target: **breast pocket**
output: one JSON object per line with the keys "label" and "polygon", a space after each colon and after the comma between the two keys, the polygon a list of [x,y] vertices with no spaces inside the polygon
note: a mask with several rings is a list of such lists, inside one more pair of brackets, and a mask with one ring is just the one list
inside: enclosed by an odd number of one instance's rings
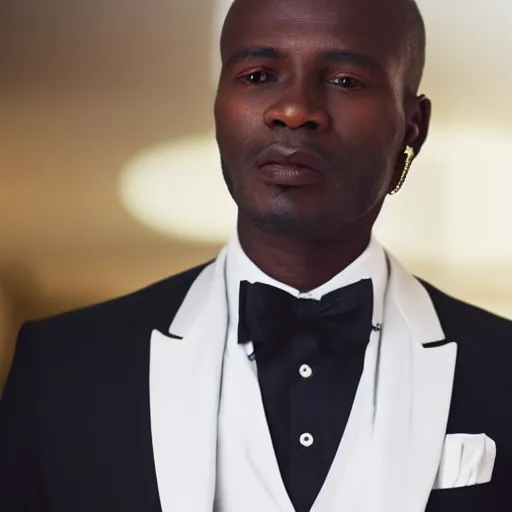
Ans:
{"label": "breast pocket", "polygon": [[510,504],[501,503],[495,486],[491,483],[470,486],[448,489],[433,490],[430,497],[426,510],[426,512],[493,512],[508,511]]}

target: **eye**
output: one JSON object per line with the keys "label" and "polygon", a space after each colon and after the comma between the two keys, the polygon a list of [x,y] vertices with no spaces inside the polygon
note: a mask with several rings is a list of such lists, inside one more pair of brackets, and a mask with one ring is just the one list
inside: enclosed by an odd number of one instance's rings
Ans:
{"label": "eye", "polygon": [[336,86],[348,90],[358,90],[364,88],[364,84],[359,80],[349,76],[339,76],[334,78],[329,82]]}
{"label": "eye", "polygon": [[255,71],[241,77],[241,80],[248,83],[252,85],[259,85],[267,83],[273,80],[274,78],[269,72],[265,71]]}

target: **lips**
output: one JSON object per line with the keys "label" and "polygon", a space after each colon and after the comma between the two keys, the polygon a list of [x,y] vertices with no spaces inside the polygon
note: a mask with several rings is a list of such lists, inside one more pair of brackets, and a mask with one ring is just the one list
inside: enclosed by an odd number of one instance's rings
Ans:
{"label": "lips", "polygon": [[256,160],[257,167],[262,167],[271,165],[287,167],[302,168],[307,168],[320,174],[323,174],[323,162],[321,158],[311,151],[298,148],[274,145],[263,151]]}
{"label": "lips", "polygon": [[261,174],[263,181],[272,185],[292,187],[303,187],[317,183],[322,177],[323,162],[321,158],[314,153],[307,150],[296,148],[274,145],[263,151],[256,160],[257,167]]}

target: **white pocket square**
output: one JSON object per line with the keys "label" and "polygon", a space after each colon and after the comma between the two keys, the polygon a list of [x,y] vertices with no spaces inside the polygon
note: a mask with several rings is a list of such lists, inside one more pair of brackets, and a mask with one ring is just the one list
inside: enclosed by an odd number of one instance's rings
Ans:
{"label": "white pocket square", "polygon": [[484,434],[473,435],[465,434],[451,434],[446,436],[438,474],[433,489],[445,489],[469,486],[491,482],[496,455],[496,445],[494,441]]}

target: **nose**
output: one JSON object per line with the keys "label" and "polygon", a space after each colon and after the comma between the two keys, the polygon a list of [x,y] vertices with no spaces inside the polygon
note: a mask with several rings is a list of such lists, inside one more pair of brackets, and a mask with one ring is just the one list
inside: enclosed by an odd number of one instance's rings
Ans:
{"label": "nose", "polygon": [[315,92],[304,86],[299,86],[298,84],[294,87],[288,88],[277,101],[274,102],[266,111],[264,115],[265,124],[271,128],[288,128],[294,130],[302,128],[312,131],[321,132],[327,130],[330,124],[330,117],[321,100]]}

